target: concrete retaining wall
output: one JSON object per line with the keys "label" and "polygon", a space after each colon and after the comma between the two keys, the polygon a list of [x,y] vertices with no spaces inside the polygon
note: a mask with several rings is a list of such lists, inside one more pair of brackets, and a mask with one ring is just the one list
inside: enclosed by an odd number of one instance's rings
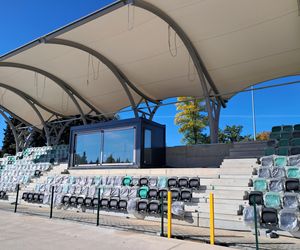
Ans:
{"label": "concrete retaining wall", "polygon": [[219,167],[224,158],[229,155],[229,151],[233,144],[201,144],[199,145],[180,146],[170,147],[166,147],[166,162],[167,166],[174,167]]}

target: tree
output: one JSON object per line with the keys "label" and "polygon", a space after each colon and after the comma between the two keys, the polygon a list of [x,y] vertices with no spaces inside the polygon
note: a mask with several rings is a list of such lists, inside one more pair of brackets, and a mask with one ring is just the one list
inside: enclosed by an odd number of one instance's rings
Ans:
{"label": "tree", "polygon": [[202,99],[195,99],[191,97],[179,97],[178,99],[179,103],[175,104],[178,112],[175,117],[175,124],[180,126],[179,132],[183,134],[182,142],[189,145],[201,143],[208,139],[205,137],[207,136],[202,133],[205,128],[208,124],[208,119],[205,113],[205,105]]}
{"label": "tree", "polygon": [[218,136],[219,142],[225,143],[229,143],[243,141],[248,141],[252,140],[252,139],[251,135],[241,135],[243,127],[242,125],[237,125],[229,126],[227,124],[224,130],[221,130],[220,128],[219,133],[219,138]]}
{"label": "tree", "polygon": [[270,132],[264,131],[262,132],[257,134],[256,136],[256,140],[262,141],[266,141],[269,140]]}

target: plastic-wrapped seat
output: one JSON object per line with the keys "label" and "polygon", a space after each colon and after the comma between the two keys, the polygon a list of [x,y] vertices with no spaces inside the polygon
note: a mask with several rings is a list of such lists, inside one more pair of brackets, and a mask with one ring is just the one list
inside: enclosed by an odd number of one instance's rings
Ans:
{"label": "plastic-wrapped seat", "polygon": [[136,176],[132,177],[131,181],[131,185],[134,186],[138,186],[139,184],[139,180],[140,178]]}
{"label": "plastic-wrapped seat", "polygon": [[160,176],[158,179],[158,183],[157,184],[158,188],[166,188],[167,186],[167,179],[168,181],[167,177],[163,176]]}
{"label": "plastic-wrapped seat", "polygon": [[295,232],[299,231],[299,213],[297,210],[293,209],[282,209],[279,213],[279,228],[282,230],[291,232]]}
{"label": "plastic-wrapped seat", "polygon": [[141,199],[137,201],[137,211],[140,213],[147,213],[148,209],[148,200],[146,199]]}
{"label": "plastic-wrapped seat", "polygon": [[187,177],[179,177],[178,180],[178,187],[181,188],[188,188],[189,186],[189,178]]}
{"label": "plastic-wrapped seat", "polygon": [[138,187],[132,187],[129,189],[128,198],[131,199],[136,198],[138,195]]}
{"label": "plastic-wrapped seat", "polygon": [[282,204],[283,208],[298,209],[299,207],[299,194],[297,193],[291,193],[288,192],[284,193],[282,200]]}
{"label": "plastic-wrapped seat", "polygon": [[156,200],[158,196],[158,188],[154,187],[150,187],[148,193],[148,198],[152,200]]}
{"label": "plastic-wrapped seat", "polygon": [[274,158],[273,160],[273,155],[269,156],[267,156],[261,157],[260,162],[261,160],[261,165],[266,167],[270,167],[273,166]]}
{"label": "plastic-wrapped seat", "polygon": [[171,211],[172,213],[173,214],[179,217],[184,218],[185,215],[184,202],[180,201],[176,201],[172,203]]}
{"label": "plastic-wrapped seat", "polygon": [[291,191],[298,192],[300,190],[300,186],[299,179],[295,178],[289,178],[285,180],[285,190],[289,192]]}
{"label": "plastic-wrapped seat", "polygon": [[285,154],[283,155],[275,156],[274,159],[274,166],[280,167],[284,167],[287,166],[287,160],[288,158],[284,155],[288,155],[289,154]]}
{"label": "plastic-wrapped seat", "polygon": [[284,178],[286,176],[285,169],[286,168],[278,167],[274,167],[270,169],[271,177],[274,178]]}
{"label": "plastic-wrapped seat", "polygon": [[287,167],[286,170],[286,174],[288,178],[300,178],[300,167],[296,166],[290,166],[292,167]]}
{"label": "plastic-wrapped seat", "polygon": [[254,205],[254,201],[256,205],[263,205],[264,203],[263,196],[263,192],[259,191],[251,191],[248,198],[249,204],[250,205]]}
{"label": "plastic-wrapped seat", "polygon": [[[253,206],[246,206],[248,207],[244,207],[243,212],[243,221],[245,225],[251,228],[253,228],[255,227],[255,223],[254,208]],[[257,220],[257,224],[259,224],[260,218],[260,207],[257,206],[256,208]]]}
{"label": "plastic-wrapped seat", "polygon": [[185,188],[181,190],[180,199],[181,200],[186,202],[190,202],[192,198],[192,193],[191,189]]}
{"label": "plastic-wrapped seat", "polygon": [[114,186],[115,178],[115,176],[107,176],[106,185],[109,186]]}
{"label": "plastic-wrapped seat", "polygon": [[268,208],[264,207],[263,209],[262,207],[261,218],[261,222],[262,226],[267,228],[271,228],[273,229],[278,227],[278,219],[277,210],[273,208]]}
{"label": "plastic-wrapped seat", "polygon": [[288,162],[289,166],[300,166],[300,155],[292,155],[288,157]]}
{"label": "plastic-wrapped seat", "polygon": [[259,178],[263,178],[267,179],[271,177],[271,173],[270,169],[271,171],[270,167],[260,167],[258,170],[258,176]]}
{"label": "plastic-wrapped seat", "polygon": [[141,177],[139,180],[139,186],[148,186],[149,181],[148,177]]}
{"label": "plastic-wrapped seat", "polygon": [[152,177],[149,177],[149,182],[148,186],[151,188],[152,187],[157,187],[158,181],[158,177],[154,176],[150,176]]}
{"label": "plastic-wrapped seat", "polygon": [[264,203],[265,207],[270,208],[280,209],[281,207],[281,197],[279,193],[275,192],[267,192],[266,194],[265,192],[264,199]]}
{"label": "plastic-wrapped seat", "polygon": [[177,187],[177,177],[169,177],[167,181],[167,184],[168,188],[172,188]]}
{"label": "plastic-wrapped seat", "polygon": [[151,214],[158,214],[159,212],[160,206],[160,202],[157,200],[151,200],[148,204],[148,212]]}
{"label": "plastic-wrapped seat", "polygon": [[109,202],[109,208],[112,209],[118,209],[118,206],[120,198],[120,189],[118,188],[112,188],[111,195]]}
{"label": "plastic-wrapped seat", "polygon": [[109,188],[104,188],[103,191],[102,195],[102,199],[100,201],[100,206],[103,208],[108,208],[109,206],[109,202],[111,194],[111,190],[113,189]]}
{"label": "plastic-wrapped seat", "polygon": [[124,212],[127,208],[128,200],[129,191],[130,191],[129,187],[125,186],[123,186],[122,188],[121,186],[120,193],[120,197],[118,205],[118,207],[120,210],[124,210]]}
{"label": "plastic-wrapped seat", "polygon": [[114,186],[119,187],[121,187],[123,182],[123,177],[121,176],[116,176],[114,182]]}
{"label": "plastic-wrapped seat", "polygon": [[143,199],[147,199],[148,197],[148,193],[149,189],[148,186],[143,186],[139,188],[138,192],[138,196]]}
{"label": "plastic-wrapped seat", "polygon": [[280,178],[275,178],[277,179],[270,179],[269,182],[268,187],[269,191],[276,192],[280,192],[284,191],[285,187],[284,189],[284,180]]}
{"label": "plastic-wrapped seat", "polygon": [[172,201],[176,201],[180,199],[181,195],[180,189],[178,188],[172,188],[170,189],[171,193]]}
{"label": "plastic-wrapped seat", "polygon": [[194,190],[198,190],[200,187],[200,178],[198,177],[190,177],[189,180],[189,188],[193,189]]}
{"label": "plastic-wrapped seat", "polygon": [[253,185],[254,191],[259,191],[263,192],[267,191],[268,187],[267,182],[266,180],[261,178],[258,178],[253,181]]}

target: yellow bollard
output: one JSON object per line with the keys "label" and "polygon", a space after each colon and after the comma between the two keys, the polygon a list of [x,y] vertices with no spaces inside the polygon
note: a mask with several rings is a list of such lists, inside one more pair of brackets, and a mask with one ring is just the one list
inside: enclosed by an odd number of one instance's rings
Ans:
{"label": "yellow bollard", "polygon": [[171,237],[172,231],[172,220],[171,222],[172,217],[171,212],[172,214],[172,196],[171,191],[168,191],[168,209],[167,213],[168,223],[168,229],[167,236],[170,240]]}
{"label": "yellow bollard", "polygon": [[214,194],[212,193],[211,192],[209,197],[210,203],[210,244],[214,245],[215,241],[215,236],[214,219]]}

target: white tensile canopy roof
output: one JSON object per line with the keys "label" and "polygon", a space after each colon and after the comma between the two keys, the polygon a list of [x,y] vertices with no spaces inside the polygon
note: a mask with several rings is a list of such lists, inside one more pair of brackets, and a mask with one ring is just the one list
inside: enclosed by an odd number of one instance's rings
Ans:
{"label": "white tensile canopy roof", "polygon": [[[207,83],[209,94],[219,96],[225,101],[237,92],[257,83],[271,79],[300,73],[300,24],[299,7],[296,0],[228,0],[224,1],[214,0],[135,0],[127,2],[119,1],[82,19],[34,41],[0,58],[0,105],[28,123],[42,128],[41,119],[45,121],[57,118],[53,114],[63,117],[76,115],[101,113],[111,116],[122,108],[138,104],[142,98],[154,101],[180,96],[204,97],[204,93],[200,83],[198,68],[194,66],[195,55],[200,61]],[[192,53],[187,49],[185,37],[197,53]]]}

